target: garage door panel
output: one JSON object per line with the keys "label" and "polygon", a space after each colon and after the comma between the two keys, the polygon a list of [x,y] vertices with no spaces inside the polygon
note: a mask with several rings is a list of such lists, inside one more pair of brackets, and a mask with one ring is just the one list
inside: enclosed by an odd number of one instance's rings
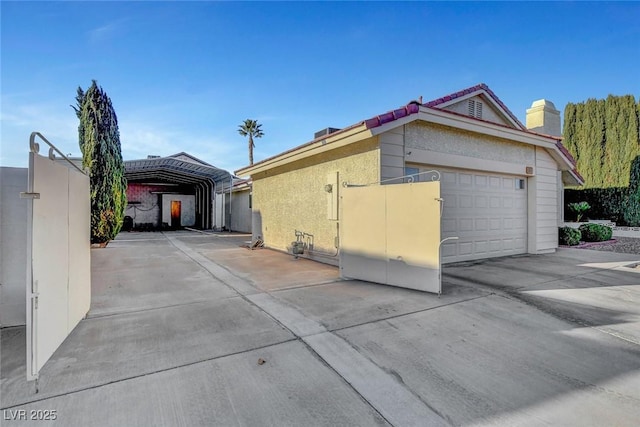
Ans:
{"label": "garage door panel", "polygon": [[502,241],[503,240],[490,240],[489,243],[489,251],[492,252],[501,252],[503,248]]}
{"label": "garage door panel", "polygon": [[484,231],[488,230],[488,223],[489,225],[488,219],[484,218],[477,218],[479,219],[475,219],[475,226],[474,231]]}
{"label": "garage door panel", "polygon": [[[473,231],[474,229],[474,223],[473,219],[467,218],[462,218],[458,220],[458,225],[457,229],[463,231]],[[455,228],[454,230],[450,230],[452,231],[456,231]]]}
{"label": "garage door panel", "polygon": [[469,255],[473,253],[473,242],[462,242],[457,245],[459,249],[459,254],[462,255]]}
{"label": "garage door panel", "polygon": [[505,197],[502,199],[503,205],[503,206],[505,209],[509,209],[513,208],[514,204],[514,202],[513,198],[509,197]]}
{"label": "garage door panel", "polygon": [[475,183],[476,187],[486,187],[487,185],[487,177],[482,175],[475,175]]}
{"label": "garage door panel", "polygon": [[441,197],[444,199],[443,206],[446,209],[453,209],[457,207],[457,202],[458,196],[454,194],[450,193],[445,194],[443,193]]}
{"label": "garage door panel", "polygon": [[475,196],[475,208],[478,209],[482,209],[487,208],[488,204],[488,200],[486,196],[484,195],[477,195],[479,196]]}
{"label": "garage door panel", "polygon": [[473,175],[470,174],[460,173],[458,182],[461,187],[471,187],[473,183]]}
{"label": "garage door panel", "polygon": [[503,249],[506,250],[511,251],[509,250],[514,250],[515,246],[514,243],[514,239],[504,239],[502,240],[503,244]]}
{"label": "garage door panel", "polygon": [[508,190],[514,189],[515,187],[515,183],[514,178],[503,178],[502,182],[503,186],[503,189]]}
{"label": "garage door panel", "polygon": [[447,242],[443,244],[442,243],[441,250],[442,256],[445,257],[455,256],[457,253],[457,249],[456,244]]}
{"label": "garage door panel", "polygon": [[435,168],[441,171],[441,178],[443,205],[442,228],[443,238],[457,236],[459,240],[442,246],[443,263],[470,260],[495,256],[512,255],[526,252],[527,228],[527,190],[515,188],[517,183],[522,177],[463,170]]}
{"label": "garage door panel", "polygon": [[502,220],[498,218],[493,218],[489,220],[489,229],[493,231],[502,229]]}
{"label": "garage door panel", "polygon": [[454,172],[441,171],[441,178],[440,180],[442,184],[456,184],[457,182],[457,174]]}
{"label": "garage door panel", "polygon": [[473,196],[469,195],[462,195],[458,196],[458,206],[459,208],[468,209],[473,207]]}
{"label": "garage door panel", "polygon": [[514,225],[514,229],[519,230],[525,231],[527,227],[527,225],[526,218],[514,218],[513,221]]}
{"label": "garage door panel", "polygon": [[457,230],[458,228],[456,219],[443,219],[441,223],[441,228],[443,233],[445,234],[449,234],[453,235]]}
{"label": "garage door panel", "polygon": [[488,250],[488,244],[486,240],[481,240],[483,241],[475,241],[473,246],[474,248],[474,253],[477,254],[485,254]]}

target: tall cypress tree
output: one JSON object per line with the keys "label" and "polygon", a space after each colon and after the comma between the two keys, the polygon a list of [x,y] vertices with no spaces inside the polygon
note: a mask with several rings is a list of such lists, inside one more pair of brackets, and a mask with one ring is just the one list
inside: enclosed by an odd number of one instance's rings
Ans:
{"label": "tall cypress tree", "polygon": [[622,164],[622,160],[624,156],[621,149],[622,137],[621,133],[627,131],[620,128],[620,119],[623,119],[619,97],[609,95],[605,102],[605,127],[606,125],[605,136],[606,141],[605,148],[605,152],[604,167],[607,172],[604,183],[605,187],[615,186],[621,179],[625,179],[621,175],[624,168]]}
{"label": "tall cypress tree", "polygon": [[74,109],[79,120],[79,144],[83,158],[83,166],[90,170],[91,222],[91,243],[105,243],[115,238],[122,226],[126,204],[126,186],[117,117],[110,99],[94,79],[85,93],[79,86],[76,97],[77,105]]}
{"label": "tall cypress tree", "polygon": [[621,171],[622,177],[626,179],[623,184],[627,185],[626,177],[630,177],[632,164],[640,154],[640,103],[636,104],[634,96],[630,95],[623,96],[623,115],[619,121],[619,126],[624,127],[624,145],[622,159],[622,164],[625,168]]}
{"label": "tall cypress tree", "polygon": [[576,161],[577,161],[580,153],[577,149],[576,144],[576,104],[568,103],[564,109],[563,132],[563,142],[565,146],[570,152],[573,156]]}
{"label": "tall cypress tree", "polygon": [[620,96],[609,95],[606,100],[589,99],[585,102],[567,105],[564,116],[564,143],[576,160],[578,169],[585,179],[585,188],[626,187],[629,183],[629,174],[632,161],[640,154],[640,105],[632,95]]}

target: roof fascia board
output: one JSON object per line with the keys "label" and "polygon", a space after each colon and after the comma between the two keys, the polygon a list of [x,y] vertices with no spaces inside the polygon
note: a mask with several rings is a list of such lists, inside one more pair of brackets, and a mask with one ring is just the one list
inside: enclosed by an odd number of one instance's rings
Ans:
{"label": "roof fascia board", "polygon": [[355,142],[366,139],[373,136],[372,132],[365,127],[364,123],[354,128],[334,135],[330,135],[326,138],[304,145],[261,162],[257,164],[240,169],[235,172],[239,176],[249,176],[287,164],[335,149],[340,148]]}

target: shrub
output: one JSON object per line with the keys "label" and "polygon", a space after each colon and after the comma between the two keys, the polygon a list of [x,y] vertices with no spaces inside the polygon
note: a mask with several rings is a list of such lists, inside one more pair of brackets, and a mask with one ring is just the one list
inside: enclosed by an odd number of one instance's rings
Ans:
{"label": "shrub", "polygon": [[612,235],[612,228],[601,224],[591,223],[580,225],[579,230],[582,235],[582,239],[587,242],[598,242],[605,241],[611,239]]}
{"label": "shrub", "polygon": [[569,227],[560,227],[559,230],[559,244],[564,245],[571,246],[579,244],[582,236],[580,230],[575,228]]}
{"label": "shrub", "polygon": [[580,222],[580,221],[586,212],[586,211],[590,209],[591,206],[587,202],[583,201],[575,203],[571,203],[568,205],[570,210],[576,215],[576,222]]}

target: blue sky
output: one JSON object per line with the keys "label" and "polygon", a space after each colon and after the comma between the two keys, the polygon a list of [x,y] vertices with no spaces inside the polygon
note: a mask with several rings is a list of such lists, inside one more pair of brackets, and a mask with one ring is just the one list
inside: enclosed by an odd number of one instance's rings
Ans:
{"label": "blue sky", "polygon": [[72,107],[78,85],[86,89],[95,78],[110,96],[119,119],[123,157],[128,160],[185,151],[219,167],[232,171],[248,164],[247,143],[237,132],[238,125],[246,118],[258,119],[266,135],[256,141],[255,160],[260,160],[314,139],[313,132],[328,127],[344,127],[403,105],[421,95],[427,101],[482,82],[487,84],[522,122],[531,101],[546,97],[562,110],[566,103],[626,94],[640,95],[640,3],[538,2],[531,3],[463,2],[14,2],[0,2],[1,23],[1,166],[26,166],[30,131],[39,130],[64,152],[78,156],[77,119]]}

